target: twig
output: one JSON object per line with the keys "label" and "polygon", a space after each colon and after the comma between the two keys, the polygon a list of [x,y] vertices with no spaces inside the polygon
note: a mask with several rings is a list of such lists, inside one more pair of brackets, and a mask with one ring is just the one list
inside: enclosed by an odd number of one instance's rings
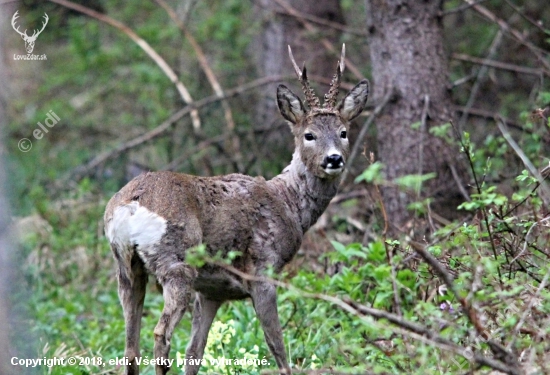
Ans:
{"label": "twig", "polygon": [[108,160],[119,155],[125,151],[149,141],[165,133],[176,122],[192,111],[209,104],[217,102],[227,98],[235,96],[247,91],[272,82],[287,79],[289,76],[270,76],[255,80],[225,92],[223,98],[216,95],[207,97],[197,101],[178,111],[171,116],[165,121],[155,128],[139,136],[125,142],[121,144],[114,149],[101,153],[85,164],[76,168],[69,174],[69,178],[77,181],[83,178],[92,170]]}
{"label": "twig", "polygon": [[465,4],[448,10],[440,12],[440,16],[444,16],[460,12],[464,11],[468,9],[474,5],[482,3],[488,0],[478,0],[470,4]]}
{"label": "twig", "polygon": [[547,71],[545,74],[549,75],[550,67],[550,62],[542,55],[547,52],[537,47],[527,40],[524,35],[520,32],[514,29],[507,23],[503,20],[499,18],[486,8],[476,3],[472,0],[463,0],[467,3],[471,5],[473,9],[492,22],[496,23],[501,29],[505,31],[510,33],[514,38],[527,47],[537,58],[540,63],[545,66]]}
{"label": "twig", "polygon": [[303,19],[320,25],[325,26],[341,31],[345,33],[352,34],[363,37],[367,37],[369,35],[366,31],[354,29],[350,28],[343,24],[327,20],[323,18],[297,11],[291,12],[284,10],[276,10],[275,12],[280,14],[285,15],[291,16],[299,20]]}
{"label": "twig", "polygon": [[[475,184],[476,189],[478,194],[482,194],[482,184],[478,179],[471,153],[470,145],[466,145],[463,140],[458,130],[454,125],[453,121],[450,121],[452,127],[455,133],[455,136],[459,143],[462,148],[471,169]],[[482,206],[481,210],[489,238],[490,243],[494,258],[498,261],[498,258],[494,240],[492,230],[489,224],[488,216],[486,208]],[[499,282],[502,286],[502,274],[499,266],[497,265],[497,270],[499,278]]]}
{"label": "twig", "polygon": [[345,201],[358,198],[364,198],[368,196],[369,195],[367,190],[365,189],[357,189],[359,190],[354,190],[344,193],[337,194],[331,201],[330,204],[338,204]]}
{"label": "twig", "polygon": [[[440,336],[435,332],[417,323],[409,321],[401,317],[391,313],[362,305],[348,298],[341,299],[336,297],[318,293],[312,293],[301,290],[291,284],[263,276],[257,276],[248,274],[230,265],[217,261],[213,261],[212,263],[231,272],[245,280],[252,281],[266,282],[300,294],[302,297],[322,300],[328,302],[341,309],[361,319],[366,315],[370,316],[377,320],[386,320],[398,327],[404,328],[408,334],[413,333],[420,336],[415,338],[420,339],[423,337],[439,347],[446,350],[452,351],[466,357],[467,350],[459,346],[450,340]],[[500,361],[486,357],[480,354],[474,353],[473,359],[479,366],[487,366],[496,370],[512,375],[521,375],[520,371],[516,368]],[[470,350],[468,354],[472,354]]]}
{"label": "twig", "polygon": [[536,178],[540,185],[540,188],[542,191],[541,197],[546,207],[547,207],[549,203],[548,200],[550,196],[550,191],[541,174],[534,166],[533,164],[514,140],[507,129],[502,119],[497,120],[497,125],[503,136],[508,143],[520,158],[526,167],[532,175]]}
{"label": "twig", "polygon": [[[183,100],[188,104],[194,103],[191,95],[172,69],[160,55],[143,39],[137,35],[134,31],[124,24],[108,16],[81,5],[65,0],[48,0],[52,2],[73,10],[80,12],[116,28],[121,31],[129,37],[156,63],[170,80],[175,85]],[[194,109],[190,112],[194,129],[197,130],[201,127],[199,114],[197,110]]]}
{"label": "twig", "polygon": [[459,190],[465,199],[466,201],[470,202],[471,198],[468,193],[464,187],[461,179],[458,175],[458,174],[454,165],[450,164],[449,167],[451,171],[452,176],[456,183]]}
{"label": "twig", "polygon": [[[507,346],[507,350],[511,350],[514,344],[517,339],[517,334],[520,333],[522,327],[527,317],[530,313],[537,298],[540,294],[542,290],[546,287],[546,283],[547,283],[550,276],[550,270],[547,266],[547,271],[543,279],[540,283],[535,293],[531,298],[528,305],[525,309],[520,319],[514,328],[514,332],[515,334],[512,339]],[[527,237],[526,240],[527,243]]]}
{"label": "twig", "polygon": [[[422,176],[423,172],[423,168],[424,150],[425,133],[427,128],[427,124],[426,123],[428,115],[430,102],[430,98],[428,94],[425,94],[423,100],[424,98],[424,104],[421,115],[420,138],[418,158],[418,175]],[[420,192],[422,187],[420,183],[416,192],[416,199],[419,200],[420,196]]]}
{"label": "twig", "polygon": [[343,173],[342,177],[342,181],[346,181],[345,180],[354,161],[357,156],[362,141],[369,127],[374,120],[384,108],[387,104],[393,97],[395,92],[393,87],[386,92],[386,94],[382,100],[375,108],[366,121],[363,126],[355,142],[347,162],[347,166]]}
{"label": "twig", "polygon": [[505,0],[506,3],[518,14],[528,22],[537,28],[540,32],[550,35],[550,32],[545,29],[545,28],[541,26],[543,25],[536,22],[529,17],[523,12],[514,4],[509,0]]}
{"label": "twig", "polygon": [[[499,117],[502,117],[498,113],[489,111],[482,109],[473,107],[467,108],[463,106],[453,106],[454,111],[462,112],[466,112],[472,115],[485,118],[494,120],[496,122]],[[521,124],[512,120],[508,119],[503,119],[507,125],[523,132],[531,133],[535,132],[533,130],[524,128]]]}
{"label": "twig", "polygon": [[[468,99],[465,108],[467,109],[473,106],[476,96],[478,92],[483,79],[488,71],[488,65],[482,65],[477,74],[476,79],[473,85]],[[487,55],[487,59],[491,59],[496,53],[497,49],[501,42],[503,33],[502,30],[499,29],[495,37],[492,42]],[[463,129],[465,123],[468,117],[468,112],[464,112],[458,122],[458,128]]]}
{"label": "twig", "polygon": [[[317,29],[307,21],[304,18],[300,17],[300,13],[293,7],[284,0],[273,0],[278,4],[290,14],[297,18],[304,26],[309,32],[313,33],[317,31]],[[346,58],[346,68],[348,68],[350,72],[352,72],[357,79],[362,79],[363,75],[357,67],[357,66],[350,61],[349,58]],[[320,40],[323,45],[327,50],[335,55],[339,56],[340,52],[338,48],[335,48],[333,44],[326,38],[322,37]]]}
{"label": "twig", "polygon": [[[224,95],[223,89],[210,66],[206,57],[201,47],[170,5],[164,0],[154,0],[158,4],[166,11],[169,16],[182,32],[194,50],[200,65],[215,93],[219,97],[223,97]],[[239,143],[239,139],[233,134],[235,129],[235,124],[228,101],[224,99],[221,103],[224,110],[224,115],[227,126],[228,132],[232,134],[232,140],[231,138],[233,158],[238,165],[241,158]],[[242,168],[239,165],[239,170]]]}
{"label": "twig", "polygon": [[549,74],[542,69],[536,68],[531,68],[503,62],[497,61],[487,58],[481,58],[459,53],[453,53],[451,57],[453,59],[482,65],[498,69],[510,71],[525,74],[539,76],[543,74]]}
{"label": "twig", "polygon": [[550,217],[546,217],[536,222],[530,227],[525,236],[525,240],[524,245],[522,251],[513,258],[509,263],[510,266],[526,252],[528,246],[529,236],[531,232],[536,226],[549,220],[550,218]]}

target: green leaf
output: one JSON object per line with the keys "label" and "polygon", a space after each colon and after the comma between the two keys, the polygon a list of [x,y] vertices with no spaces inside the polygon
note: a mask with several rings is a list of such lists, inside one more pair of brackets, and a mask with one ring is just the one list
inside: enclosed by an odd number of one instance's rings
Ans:
{"label": "green leaf", "polygon": [[431,173],[422,175],[414,174],[402,176],[394,179],[394,183],[402,187],[409,188],[415,191],[421,190],[422,183],[435,177],[436,177],[436,173]]}
{"label": "green leaf", "polygon": [[372,164],[361,174],[355,179],[355,183],[362,182],[360,181],[365,181],[369,183],[381,183],[384,178],[384,174],[383,176],[382,170],[384,166],[381,162],[377,161]]}

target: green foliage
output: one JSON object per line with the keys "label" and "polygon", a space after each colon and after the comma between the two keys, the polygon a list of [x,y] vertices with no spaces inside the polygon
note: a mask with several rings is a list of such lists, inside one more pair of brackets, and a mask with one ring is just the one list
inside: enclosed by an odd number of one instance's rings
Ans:
{"label": "green foliage", "polygon": [[472,200],[467,202],[463,203],[457,208],[472,211],[474,211],[482,208],[494,206],[504,206],[508,202],[508,198],[501,194],[496,193],[496,186],[490,186],[489,188],[483,189],[481,193],[475,193],[471,194]]}
{"label": "green foliage", "polygon": [[378,184],[383,182],[384,176],[382,171],[384,166],[381,162],[377,161],[371,164],[370,164],[368,168],[363,171],[360,175],[356,177],[355,182],[357,183],[363,181],[370,183]]}
{"label": "green foliage", "polygon": [[436,177],[436,173],[430,173],[422,175],[415,174],[402,176],[393,180],[398,186],[412,190],[416,192],[420,190],[423,182],[427,181]]}

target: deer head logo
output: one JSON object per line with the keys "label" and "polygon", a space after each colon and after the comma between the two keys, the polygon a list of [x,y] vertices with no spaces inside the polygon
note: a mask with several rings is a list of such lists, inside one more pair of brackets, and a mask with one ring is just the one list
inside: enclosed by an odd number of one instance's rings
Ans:
{"label": "deer head logo", "polygon": [[19,16],[17,10],[12,18],[11,22],[12,28],[22,37],[25,42],[25,48],[28,54],[32,53],[37,38],[42,32],[46,26],[48,22],[49,18],[46,12],[43,16],[45,20],[40,31],[34,30],[31,36],[27,35],[26,30],[23,32],[19,32],[19,26],[16,27],[16,21]]}

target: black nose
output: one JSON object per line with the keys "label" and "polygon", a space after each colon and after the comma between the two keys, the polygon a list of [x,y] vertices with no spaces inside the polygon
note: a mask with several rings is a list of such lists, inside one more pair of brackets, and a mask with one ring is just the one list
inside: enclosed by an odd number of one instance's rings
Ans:
{"label": "black nose", "polygon": [[334,154],[327,156],[325,161],[328,168],[336,169],[340,168],[344,166],[344,161],[342,156],[338,154]]}

